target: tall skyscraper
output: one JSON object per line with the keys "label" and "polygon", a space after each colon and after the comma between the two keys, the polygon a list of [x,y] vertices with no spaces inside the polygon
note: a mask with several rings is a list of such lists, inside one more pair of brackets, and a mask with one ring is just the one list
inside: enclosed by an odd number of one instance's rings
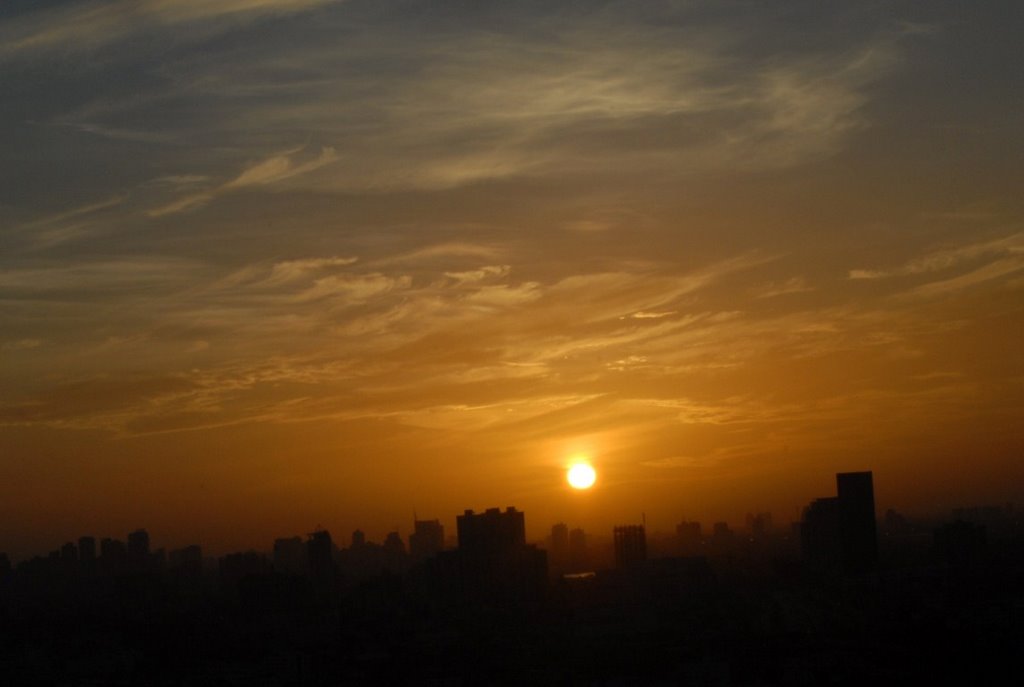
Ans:
{"label": "tall skyscraper", "polygon": [[547,578],[547,552],[525,543],[525,515],[509,506],[504,512],[495,507],[478,514],[469,509],[456,518],[459,546],[452,557],[458,572],[457,576],[463,593],[481,603],[518,603],[535,601],[542,594]]}
{"label": "tall skyscraper", "polygon": [[503,512],[497,508],[487,509],[484,513],[476,514],[471,510],[466,510],[463,515],[457,516],[457,530],[460,550],[479,552],[497,552],[525,545],[525,525],[524,514],[513,507],[509,507]]}
{"label": "tall skyscraper", "polygon": [[863,472],[837,473],[836,477],[839,506],[839,522],[843,553],[844,565],[848,572],[859,573],[867,571],[875,567],[878,557],[877,529],[876,522],[872,471]]}
{"label": "tall skyscraper", "polygon": [[801,545],[804,557],[813,568],[826,571],[843,571],[854,574],[864,573],[874,568],[877,563],[878,552],[872,472],[836,473],[837,496],[816,499],[804,509],[801,527]]}
{"label": "tall skyscraper", "polygon": [[625,525],[614,527],[613,532],[616,567],[627,568],[647,560],[645,528],[643,525]]}

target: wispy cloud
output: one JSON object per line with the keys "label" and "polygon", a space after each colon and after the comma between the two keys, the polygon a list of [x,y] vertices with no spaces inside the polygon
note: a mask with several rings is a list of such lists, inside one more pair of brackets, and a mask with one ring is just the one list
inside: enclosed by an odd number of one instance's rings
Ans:
{"label": "wispy cloud", "polygon": [[676,311],[653,312],[651,311],[639,311],[632,314],[631,317],[635,319],[658,319],[670,316],[676,314]]}
{"label": "wispy cloud", "polygon": [[932,282],[916,287],[901,295],[906,298],[928,298],[962,290],[1024,270],[1024,255],[1019,257],[997,260],[962,275],[944,280]]}
{"label": "wispy cloud", "polygon": [[933,250],[896,268],[888,269],[854,269],[849,272],[849,279],[878,279],[887,277],[925,274],[952,269],[965,263],[981,259],[1004,256],[1024,260],[1024,233],[1015,233],[1008,236],[964,245]]}
{"label": "wispy cloud", "polygon": [[[269,52],[245,50],[216,59],[193,58],[164,66],[159,81],[143,92],[98,98],[56,118],[60,124],[100,130],[125,130],[123,121],[160,120],[160,130],[146,133],[182,140],[207,140],[239,146],[268,138],[291,146],[285,132],[301,132],[336,149],[346,162],[304,182],[317,189],[334,191],[455,188],[488,180],[652,172],[691,175],[714,171],[788,168],[839,152],[851,134],[867,126],[871,86],[899,68],[902,36],[898,30],[867,35],[833,50],[809,49],[781,53],[770,61],[752,61],[740,48],[757,38],[753,28],[715,24],[654,3],[642,3],[643,11],[613,3],[596,11],[532,17],[549,28],[542,34],[512,24],[502,32],[475,25],[470,16],[446,30],[426,31],[397,22],[372,23],[346,16],[347,5],[331,13],[330,25],[344,31],[352,20],[363,28],[340,43],[320,31]],[[148,0],[140,17],[158,16],[169,28],[183,22],[305,10],[330,3],[311,0],[183,4]],[[276,156],[254,166],[226,186],[272,181],[303,173],[301,166]],[[615,214],[565,221],[570,230],[592,232],[607,229]],[[166,204],[154,213],[174,213],[209,202],[208,194],[196,194]],[[110,23],[128,4],[118,2],[83,25]],[[649,19],[661,11],[675,19],[662,25]],[[169,106],[184,116],[176,120],[158,116]],[[91,30],[98,35],[119,35],[117,31]]]}
{"label": "wispy cloud", "polygon": [[129,197],[125,194],[121,194],[99,201],[93,202],[53,214],[49,214],[14,225],[13,233],[20,236],[30,250],[39,251],[54,247],[66,242],[90,236],[95,230],[99,222],[113,210],[123,205]]}
{"label": "wispy cloud", "polygon": [[501,250],[499,246],[465,241],[452,241],[425,246],[395,255],[380,258],[373,262],[374,266],[386,266],[390,265],[422,263],[447,260],[454,257],[480,259],[492,259],[500,256]]}
{"label": "wispy cloud", "polygon": [[[511,267],[490,265],[473,270],[437,271],[446,278],[417,281],[397,268],[385,272],[347,257],[301,258],[245,267],[219,279],[197,263],[150,259],[0,272],[0,288],[32,299],[54,292],[84,297],[101,292],[118,302],[122,317],[151,322],[147,337],[120,340],[117,355],[127,355],[125,348],[143,347],[172,361],[184,355],[216,355],[219,346],[229,342],[236,355],[261,360],[273,351],[282,362],[222,372],[198,385],[212,409],[237,406],[236,395],[259,379],[334,387],[357,370],[376,379],[376,386],[402,384],[421,390],[404,401],[389,401],[396,408],[415,401],[426,388],[433,398],[491,380],[541,379],[568,357],[614,355],[622,359],[630,347],[640,348],[700,321],[698,317],[668,317],[669,312],[645,311],[636,305],[669,301],[707,287],[729,274],[764,260],[747,257],[716,264],[685,278],[664,276],[654,279],[646,272],[571,276],[552,283],[515,279]],[[442,245],[425,251],[431,260],[475,257],[480,251]],[[116,354],[105,341],[86,354],[97,359]],[[24,422],[40,415],[23,408],[16,413]],[[158,411],[149,400],[139,407],[147,416]],[[118,410],[121,424],[137,411]],[[638,311],[666,316],[632,318]],[[106,412],[102,423],[114,422]],[[206,287],[195,282],[207,278]]]}
{"label": "wispy cloud", "polygon": [[[728,44],[686,40],[688,31],[618,32],[592,21],[560,35],[560,42],[540,44],[474,35],[438,59],[415,81],[398,80],[392,102],[380,103],[385,119],[370,131],[371,148],[360,145],[359,166],[323,181],[343,187],[372,185],[447,188],[483,179],[592,173],[596,171],[669,169],[682,174],[718,169],[787,167],[836,152],[850,132],[866,125],[867,87],[894,67],[896,50],[892,41],[869,46],[853,57],[799,60],[767,70],[731,68]],[[317,106],[288,105],[280,113],[265,112],[276,120],[315,114]],[[401,176],[382,165],[381,154],[405,158]],[[644,145],[656,130],[658,145]],[[602,44],[601,52],[585,49],[585,45]],[[595,229],[593,222],[573,228]],[[318,107],[353,107],[323,103]],[[693,137],[696,127],[706,134]]]}
{"label": "wispy cloud", "polygon": [[317,273],[327,269],[346,267],[356,263],[358,259],[354,257],[330,257],[326,258],[311,258],[285,261],[274,264],[269,277],[269,282],[277,284],[288,282],[303,278],[313,273]]}
{"label": "wispy cloud", "polygon": [[475,283],[490,278],[506,277],[509,273],[510,269],[509,265],[491,265],[472,270],[457,272],[445,272],[445,276],[456,281],[458,283]]}
{"label": "wispy cloud", "polygon": [[172,202],[148,211],[150,217],[161,217],[197,208],[210,202],[219,196],[248,187],[271,185],[318,169],[337,161],[337,154],[333,148],[323,148],[315,158],[296,164],[292,157],[303,149],[295,149],[273,156],[247,168],[234,179],[207,191],[185,195]]}
{"label": "wispy cloud", "polygon": [[51,50],[74,52],[92,49],[122,40],[139,33],[165,27],[227,19],[239,20],[261,15],[295,13],[343,0],[220,0],[216,2],[201,0],[116,0],[109,2],[91,0],[20,15],[0,30],[0,57],[32,51]]}
{"label": "wispy cloud", "polygon": [[403,290],[411,287],[411,279],[407,276],[393,277],[376,273],[356,275],[332,275],[314,280],[314,285],[296,296],[298,301],[315,301],[327,298],[336,298],[349,305],[362,303],[371,298],[397,290]]}
{"label": "wispy cloud", "polygon": [[56,264],[46,263],[31,267],[0,269],[0,289],[26,294],[30,297],[60,291],[64,291],[76,297],[87,297],[91,292],[123,288],[140,288],[146,285],[178,283],[186,282],[200,264],[193,261],[175,258],[157,258],[146,256],[125,259]]}
{"label": "wispy cloud", "polygon": [[127,198],[127,195],[118,195],[100,201],[94,202],[33,220],[23,225],[22,229],[31,229],[39,227],[58,224],[72,219],[76,219],[118,206],[124,203]]}
{"label": "wispy cloud", "polygon": [[895,268],[885,269],[856,269],[849,272],[850,280],[879,280],[898,277],[908,279],[924,277],[944,273],[956,275],[919,284],[897,293],[897,299],[908,300],[935,297],[960,291],[985,283],[996,281],[1024,270],[1024,233],[1015,233],[1003,237],[932,250]]}
{"label": "wispy cloud", "polygon": [[814,287],[809,285],[805,279],[801,277],[793,277],[783,281],[766,283],[760,285],[755,288],[756,298],[772,298],[784,295],[813,291]]}
{"label": "wispy cloud", "polygon": [[43,341],[39,339],[23,339],[12,341],[7,341],[0,345],[0,349],[8,351],[29,350],[38,348],[43,345]]}

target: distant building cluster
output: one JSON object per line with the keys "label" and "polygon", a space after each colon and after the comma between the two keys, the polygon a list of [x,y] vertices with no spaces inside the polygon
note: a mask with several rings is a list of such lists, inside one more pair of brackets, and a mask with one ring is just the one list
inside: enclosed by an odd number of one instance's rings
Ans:
{"label": "distant building cluster", "polygon": [[[561,522],[552,526],[543,548],[526,542],[525,514],[513,507],[465,511],[456,517],[456,543],[447,542],[441,520],[414,518],[407,544],[396,530],[387,534],[382,543],[370,542],[359,528],[350,534],[347,547],[340,546],[327,530],[317,529],[306,535],[274,539],[271,552],[247,551],[230,553],[217,559],[205,558],[199,544],[171,550],[152,547],[148,530],[138,528],[123,539],[84,536],[47,554],[14,565],[6,554],[0,553],[0,580],[17,572],[46,578],[166,574],[183,581],[215,575],[229,587],[249,577],[274,574],[306,579],[322,589],[333,589],[346,580],[361,580],[383,574],[402,575],[412,572],[443,594],[522,601],[539,597],[547,581],[591,575],[598,570],[638,571],[651,569],[655,561],[700,559],[784,557],[797,551],[807,572],[858,576],[876,570],[879,563],[879,526],[876,522],[873,475],[869,471],[836,473],[836,495],[814,499],[803,510],[801,520],[790,528],[776,528],[769,512],[748,512],[743,529],[736,530],[722,520],[705,529],[700,522],[684,519],[677,523],[672,534],[651,536],[645,524],[624,524],[613,527],[610,538],[593,539],[581,528]],[[990,506],[955,510],[953,520],[922,534],[909,519],[890,509],[880,523],[886,541],[916,542],[926,535],[931,553],[950,564],[965,569],[984,557],[991,534],[1006,538],[1016,520],[1011,507]]]}
{"label": "distant building cluster", "polygon": [[[753,511],[741,523],[679,521],[670,533],[651,531],[645,521],[615,525],[604,537],[560,521],[552,526],[544,546],[527,542],[525,513],[513,507],[466,510],[456,517],[456,535],[447,541],[441,521],[414,517],[407,540],[394,530],[375,543],[359,528],[341,540],[319,526],[305,535],[276,538],[270,551],[242,551],[207,559],[198,544],[172,550],[154,549],[148,530],[136,529],[122,539],[86,536],[16,565],[0,553],[0,667],[1,684],[165,684],[149,678],[195,673],[207,677],[192,684],[491,683],[499,666],[518,668],[512,683],[602,683],[618,673],[626,684],[776,684],[829,683],[838,659],[851,661],[853,683],[864,677],[862,662],[851,646],[877,651],[881,640],[898,663],[926,637],[941,642],[955,620],[955,647],[966,646],[964,628],[974,628],[974,644],[1016,658],[1019,647],[1020,580],[1024,571],[1024,522],[1012,506],[957,509],[953,520],[927,526],[889,509],[876,524],[872,472],[837,473],[836,495],[813,500],[793,527],[777,527],[770,513]],[[875,682],[906,673],[881,666]],[[751,673],[752,660],[765,662],[762,674]]]}
{"label": "distant building cluster", "polygon": [[[200,575],[203,565],[203,556],[200,546],[194,545],[168,551],[162,548],[151,551],[149,534],[144,528],[129,533],[125,540],[104,537],[98,541],[94,536],[82,536],[76,541],[68,542],[45,556],[38,556],[22,563],[30,569],[50,573],[115,576],[126,574],[140,574],[167,572],[177,575]],[[10,563],[5,553],[0,555],[0,573],[10,568]]]}

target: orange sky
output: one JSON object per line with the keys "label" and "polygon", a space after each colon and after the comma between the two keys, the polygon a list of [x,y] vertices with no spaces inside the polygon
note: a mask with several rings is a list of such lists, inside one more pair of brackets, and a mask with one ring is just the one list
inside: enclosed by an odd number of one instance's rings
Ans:
{"label": "orange sky", "polygon": [[[958,11],[956,3],[890,3],[835,10],[798,2],[782,10],[736,3],[487,3],[128,0],[6,5],[0,12],[0,249],[0,550],[26,556],[85,534],[116,536],[147,526],[156,545],[204,544],[211,552],[254,547],[322,525],[343,541],[356,526],[378,541],[392,528],[409,533],[413,510],[448,526],[463,509],[513,505],[525,511],[529,536],[538,539],[559,519],[601,534],[646,512],[651,528],[669,530],[682,518],[741,523],[748,510],[769,510],[784,524],[811,498],[833,493],[835,471],[872,469],[878,507],[921,513],[980,503],[1019,500],[1024,477],[1024,237],[1022,195],[1020,17],[997,5]],[[600,473],[594,490],[571,494],[563,479],[568,458],[586,452]]]}

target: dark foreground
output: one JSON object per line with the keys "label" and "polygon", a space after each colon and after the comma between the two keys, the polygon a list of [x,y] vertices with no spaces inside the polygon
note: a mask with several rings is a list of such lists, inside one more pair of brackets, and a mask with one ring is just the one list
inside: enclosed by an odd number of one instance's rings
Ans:
{"label": "dark foreground", "polygon": [[1024,641],[1024,553],[1018,536],[986,547],[937,551],[933,545],[917,551],[889,547],[876,570],[854,576],[809,568],[790,552],[654,559],[627,569],[569,578],[516,580],[433,560],[398,573],[382,571],[356,580],[334,569],[328,576],[286,575],[267,570],[227,577],[197,570],[73,574],[42,562],[6,573],[0,595],[0,683],[11,685],[95,685],[590,684],[797,685],[895,683],[904,680],[984,684],[1020,674],[1019,653]]}

